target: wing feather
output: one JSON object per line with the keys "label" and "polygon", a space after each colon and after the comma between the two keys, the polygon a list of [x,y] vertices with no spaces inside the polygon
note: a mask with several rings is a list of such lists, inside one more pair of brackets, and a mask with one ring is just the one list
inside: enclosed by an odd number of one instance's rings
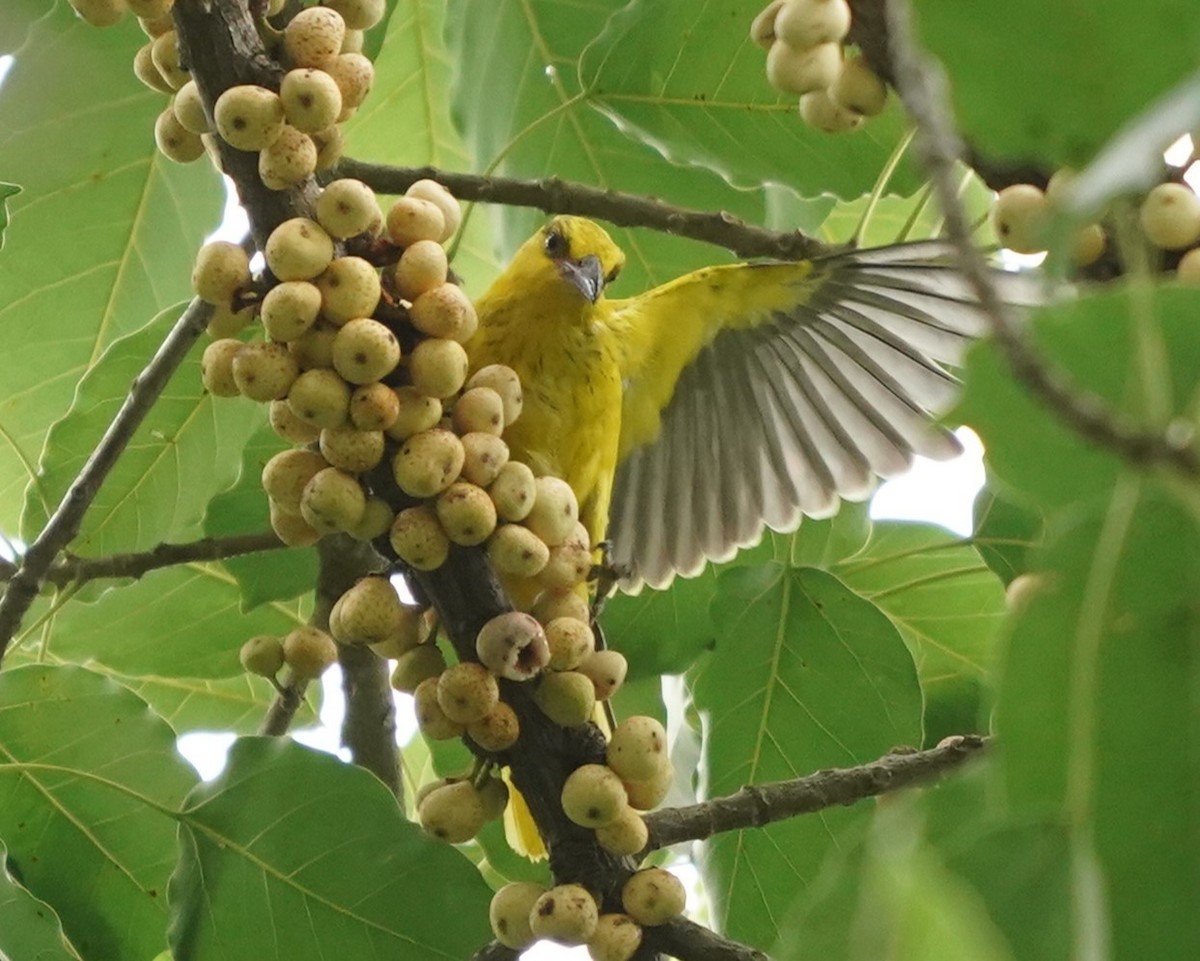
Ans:
{"label": "wing feather", "polygon": [[[707,560],[723,560],[761,538],[764,526],[790,531],[804,514],[826,516],[836,510],[839,497],[862,499],[870,493],[876,476],[888,477],[908,467],[916,454],[944,458],[960,450],[953,435],[932,423],[930,414],[952,402],[958,383],[944,365],[956,363],[967,345],[984,331],[985,320],[944,243],[924,242],[838,255],[812,264],[752,264],[702,270],[616,306],[615,325],[624,332],[627,349],[621,443],[609,531],[614,561],[627,572],[624,589],[666,585],[675,574],[696,574]],[[1000,274],[1001,289],[1012,304],[1036,303],[1039,297],[1030,279]]]}

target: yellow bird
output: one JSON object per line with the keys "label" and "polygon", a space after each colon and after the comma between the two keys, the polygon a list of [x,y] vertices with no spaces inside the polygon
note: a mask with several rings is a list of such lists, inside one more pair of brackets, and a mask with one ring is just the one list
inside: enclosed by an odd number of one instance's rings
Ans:
{"label": "yellow bird", "polygon": [[829,516],[841,499],[867,498],[876,479],[904,471],[916,454],[945,459],[960,450],[954,437],[929,417],[953,398],[958,383],[946,369],[985,328],[984,318],[955,269],[945,243],[927,242],[845,252],[810,261],[735,264],[701,269],[629,299],[609,300],[604,293],[625,262],[623,253],[602,226],[577,216],[555,216],[519,249],[509,266],[478,301],[479,330],[467,347],[473,370],[491,363],[507,364],[519,374],[524,390],[524,413],[505,433],[514,458],[526,461],[537,474],[556,474],[572,486],[593,545],[606,537],[626,590],[667,585],[675,574],[690,575],[760,539],[764,527],[793,530],[803,515]]}

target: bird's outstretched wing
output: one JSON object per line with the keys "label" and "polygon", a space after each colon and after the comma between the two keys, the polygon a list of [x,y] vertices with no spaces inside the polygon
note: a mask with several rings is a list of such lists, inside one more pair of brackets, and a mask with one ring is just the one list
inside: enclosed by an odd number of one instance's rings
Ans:
{"label": "bird's outstretched wing", "polygon": [[[966,344],[984,332],[985,322],[944,243],[924,242],[840,254],[810,263],[732,265],[701,270],[617,305],[615,321],[628,345],[620,451],[608,529],[613,563],[631,572],[623,587],[664,586],[677,573],[688,576],[760,539],[765,524],[776,530],[794,530],[803,515],[827,516],[836,511],[839,498],[865,499],[876,480],[905,470],[915,454],[944,459],[960,451],[954,436],[931,421],[930,412],[944,409],[956,395],[957,381],[943,366],[957,363]],[[1012,301],[1033,302],[1035,289],[1028,279],[1006,274]]]}

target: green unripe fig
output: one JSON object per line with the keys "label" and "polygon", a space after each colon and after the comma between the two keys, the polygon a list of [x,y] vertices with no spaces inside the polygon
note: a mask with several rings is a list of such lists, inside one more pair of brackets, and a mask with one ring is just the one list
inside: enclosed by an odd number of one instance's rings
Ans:
{"label": "green unripe fig", "polygon": [[439,704],[446,716],[460,724],[466,725],[479,721],[492,711],[499,702],[499,690],[496,677],[480,664],[468,661],[456,664],[446,669],[440,676],[437,693]]}
{"label": "green unripe fig", "polygon": [[501,944],[519,951],[533,944],[536,939],[530,926],[530,915],[536,902],[547,890],[542,885],[529,882],[512,882],[499,889],[492,898],[489,913],[489,918],[494,936]]}
{"label": "green unripe fig", "polygon": [[530,915],[530,928],[535,937],[569,945],[584,945],[595,933],[598,920],[598,909],[594,898],[583,886],[573,884],[555,886],[542,894],[535,903]]}
{"label": "green unripe fig", "polygon": [[633,856],[642,851],[648,842],[648,829],[643,818],[626,803],[618,817],[612,822],[597,829],[596,834],[597,843],[607,851],[618,856]]}
{"label": "green unripe fig", "polygon": [[272,635],[260,635],[251,638],[244,643],[239,652],[239,659],[244,670],[251,674],[269,678],[275,677],[285,664],[284,648],[281,639]]}
{"label": "green unripe fig", "polygon": [[432,837],[453,844],[465,843],[476,836],[486,822],[483,804],[478,791],[469,781],[460,781],[439,787],[424,798],[418,808],[418,819],[423,830]]}
{"label": "green unripe fig", "polygon": [[611,824],[628,808],[626,792],[619,777],[606,766],[597,764],[584,764],[568,775],[562,790],[561,801],[564,813],[573,822],[583,827],[595,829]]}
{"label": "green unripe fig", "polygon": [[543,674],[534,695],[534,701],[550,720],[564,727],[575,727],[583,725],[591,719],[595,704],[595,691],[591,680],[584,675],[571,671]]}
{"label": "green unripe fig", "polygon": [[283,106],[278,94],[261,86],[253,85],[239,85],[227,89],[220,94],[214,106],[214,122],[216,133],[234,148],[246,151],[259,151],[271,145],[281,135],[285,122]]}
{"label": "green unripe fig", "polygon": [[630,961],[641,945],[643,932],[641,926],[626,914],[615,913],[601,915],[598,920],[596,931],[586,945],[592,961]]}
{"label": "green unripe fig", "polygon": [[390,534],[390,542],[400,559],[417,570],[434,570],[445,562],[449,554],[450,542],[431,507],[423,505],[400,511],[396,516]]}
{"label": "green unripe fig", "polygon": [[622,889],[621,900],[626,913],[638,923],[647,926],[661,925],[682,914],[686,905],[686,893],[682,883],[672,873],[660,868],[645,868],[631,876]]}
{"label": "green unripe fig", "polygon": [[656,719],[646,716],[630,716],[621,721],[613,731],[608,746],[606,759],[608,766],[626,781],[644,781],[655,777],[665,764],[669,763],[666,731]]}
{"label": "green unripe fig", "polygon": [[282,645],[286,664],[298,679],[312,680],[318,677],[337,660],[337,648],[332,638],[325,632],[313,627],[301,627],[295,629],[285,636]]}

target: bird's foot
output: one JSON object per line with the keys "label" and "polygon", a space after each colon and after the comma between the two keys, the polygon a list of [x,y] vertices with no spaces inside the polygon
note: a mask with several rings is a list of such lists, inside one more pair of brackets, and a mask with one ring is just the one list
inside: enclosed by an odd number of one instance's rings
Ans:
{"label": "bird's foot", "polygon": [[593,622],[598,618],[607,600],[614,594],[618,583],[633,573],[627,566],[614,564],[611,559],[611,541],[604,540],[595,546],[600,554],[600,559],[590,570],[588,580],[595,583],[595,592],[592,604],[592,616]]}

